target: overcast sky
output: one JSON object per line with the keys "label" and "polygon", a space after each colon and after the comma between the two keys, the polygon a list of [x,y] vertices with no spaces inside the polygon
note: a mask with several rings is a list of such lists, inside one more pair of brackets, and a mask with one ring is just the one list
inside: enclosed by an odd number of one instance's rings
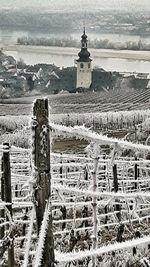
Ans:
{"label": "overcast sky", "polygon": [[106,8],[106,9],[110,8],[121,9],[130,9],[128,10],[134,9],[132,10],[139,9],[143,9],[150,10],[150,0],[92,0],[42,0],[0,0],[0,7],[3,8],[15,8],[34,7],[38,7],[36,8],[44,7],[48,9],[49,10],[72,10],[70,9],[75,10],[75,8],[79,10],[89,10],[93,9],[94,10]]}

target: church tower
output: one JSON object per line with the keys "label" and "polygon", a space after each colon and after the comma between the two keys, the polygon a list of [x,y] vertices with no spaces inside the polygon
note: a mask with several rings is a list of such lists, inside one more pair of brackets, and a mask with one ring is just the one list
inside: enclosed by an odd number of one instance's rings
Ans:
{"label": "church tower", "polygon": [[80,57],[76,60],[77,66],[77,73],[76,88],[89,88],[92,82],[92,72],[91,63],[92,59],[90,58],[90,54],[87,49],[87,44],[88,40],[87,39],[87,35],[85,33],[85,26],[84,28],[83,35],[81,37],[81,50],[78,55]]}

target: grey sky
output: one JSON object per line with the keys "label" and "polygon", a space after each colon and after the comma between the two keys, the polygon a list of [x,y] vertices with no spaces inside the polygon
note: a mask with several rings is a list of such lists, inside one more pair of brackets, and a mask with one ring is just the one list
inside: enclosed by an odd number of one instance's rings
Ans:
{"label": "grey sky", "polygon": [[0,7],[3,8],[19,8],[30,7],[39,8],[44,7],[48,9],[53,11],[56,10],[76,10],[78,7],[78,10],[94,10],[106,8],[129,9],[129,10],[134,9],[132,10],[139,9],[143,9],[150,10],[150,0],[99,0],[51,0],[0,0]]}

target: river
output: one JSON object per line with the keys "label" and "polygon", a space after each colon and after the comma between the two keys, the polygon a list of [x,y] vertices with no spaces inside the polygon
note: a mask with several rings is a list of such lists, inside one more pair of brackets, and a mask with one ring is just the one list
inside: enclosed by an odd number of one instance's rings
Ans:
{"label": "river", "polygon": [[[112,58],[100,57],[92,56],[93,60],[93,67],[97,66],[102,68],[108,71],[118,71],[137,72],[150,73],[150,61],[144,60],[133,60],[118,58]],[[23,59],[26,64],[35,65],[33,64],[41,63],[54,64],[60,67],[74,66],[74,61],[78,56],[66,55],[60,55],[56,54],[46,53],[19,51],[14,51],[8,50],[10,51],[6,51],[7,54],[13,56],[16,60]],[[0,42],[6,44],[14,44],[17,42],[17,38],[22,36],[33,37],[42,37],[49,38],[54,37],[61,38],[66,37],[66,32],[58,33],[46,33],[34,31],[12,30],[2,28],[4,29],[0,29]],[[142,40],[146,42],[150,42],[150,37],[144,37],[136,35],[110,34],[105,34],[89,33],[88,36],[90,40],[99,39],[107,39],[111,41],[117,41],[121,42]],[[80,41],[81,33],[68,33],[67,37],[71,37],[76,39]]]}
{"label": "river", "polygon": [[[116,58],[115,58],[114,58],[92,57],[93,61],[92,62],[93,67],[100,67],[107,71],[111,71],[130,72],[149,73],[150,71],[150,61],[138,60],[132,60]],[[68,55],[62,55],[46,53],[40,53],[11,51],[6,51],[6,54],[9,55],[13,56],[16,60],[23,59],[23,61],[27,64],[32,65],[40,63],[55,64],[56,66],[63,67],[68,67],[73,66],[76,64],[74,62],[77,57]]]}

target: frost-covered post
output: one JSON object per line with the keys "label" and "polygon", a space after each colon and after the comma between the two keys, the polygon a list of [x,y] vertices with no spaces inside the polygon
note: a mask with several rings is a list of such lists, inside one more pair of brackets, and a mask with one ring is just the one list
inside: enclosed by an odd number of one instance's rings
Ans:
{"label": "frost-covered post", "polygon": [[[118,191],[118,181],[117,168],[117,164],[114,164],[113,167],[113,176],[114,188],[114,192],[117,193]],[[120,205],[118,204],[114,205],[116,206],[116,211],[119,211],[119,213],[117,213],[118,220],[120,220]]]}
{"label": "frost-covered post", "polygon": [[[1,180],[1,200],[4,201],[4,182],[3,167],[3,158],[2,156],[1,169],[2,173]],[[5,227],[3,226],[1,227],[0,228],[0,239],[4,239],[3,238],[5,234]],[[5,218],[5,214],[4,209],[1,209],[0,212],[0,217],[4,219]]]}
{"label": "frost-covered post", "polygon": [[113,172],[114,186],[114,191],[117,192],[118,192],[118,183],[117,170],[117,164],[114,164],[113,167]]}
{"label": "frost-covered post", "polygon": [[[48,99],[37,99],[34,104],[33,111],[33,121],[34,119],[33,129],[35,133],[33,147],[34,145],[34,153],[33,155],[34,159],[34,163],[36,182],[35,196],[36,204],[36,209],[37,229],[39,234],[43,218],[46,205],[47,202],[50,201],[51,195],[51,184],[50,161],[50,139],[49,122],[49,118]],[[42,259],[42,267],[49,267],[54,266],[54,246],[52,226],[52,213],[50,212],[44,247]]]}
{"label": "frost-covered post", "polygon": [[95,128],[95,122],[93,118],[93,131]]}
{"label": "frost-covered post", "polygon": [[[98,232],[97,228],[98,226],[97,213],[97,197],[95,196],[93,196],[93,204],[92,202],[93,208],[93,249],[96,249],[97,247],[97,230]],[[93,179],[93,192],[96,192],[97,188],[97,178],[98,162],[99,160],[98,155],[98,151],[97,144],[94,144],[94,148],[95,152],[94,150],[95,155],[94,162]],[[96,266],[96,258],[94,255],[92,258],[92,263],[93,265],[92,264],[93,267]]]}
{"label": "frost-covered post", "polygon": [[[135,163],[134,170],[135,180],[139,179],[138,178],[138,167],[137,163]],[[135,182],[135,189],[137,189],[137,182]],[[137,161],[137,157],[135,157],[135,161]]]}
{"label": "frost-covered post", "polygon": [[[12,194],[11,181],[11,177],[10,160],[10,155],[9,151],[10,147],[8,143],[4,143],[3,146],[3,163],[2,165],[3,169],[4,193],[4,201],[10,205],[6,205],[7,210],[8,210],[10,216],[12,217],[12,206],[10,203],[12,203]],[[14,267],[14,245],[13,234],[14,233],[10,232],[10,242],[8,248],[8,267]]]}
{"label": "frost-covered post", "polygon": [[[62,157],[61,158],[60,165],[61,163],[60,170],[60,178],[62,178],[63,171],[62,164]],[[62,155],[62,153],[60,154]]]}

